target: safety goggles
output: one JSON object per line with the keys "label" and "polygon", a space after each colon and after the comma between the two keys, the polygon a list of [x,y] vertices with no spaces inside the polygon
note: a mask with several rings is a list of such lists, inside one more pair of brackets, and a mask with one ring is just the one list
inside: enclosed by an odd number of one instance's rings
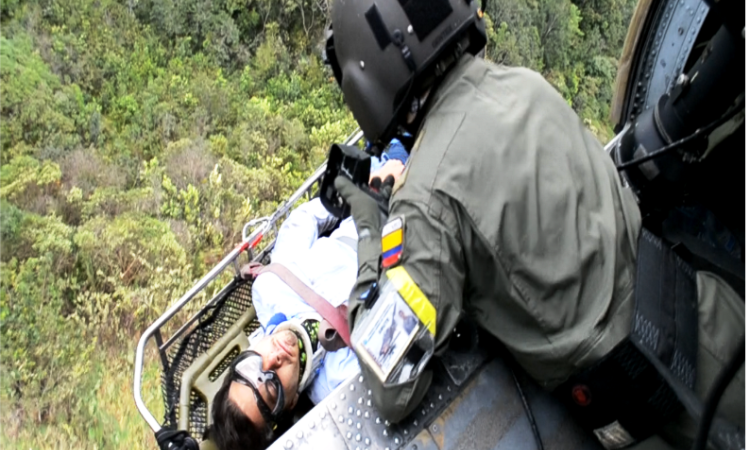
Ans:
{"label": "safety goggles", "polygon": [[268,424],[274,424],[284,408],[285,400],[283,385],[274,370],[263,371],[263,359],[260,354],[252,350],[246,350],[239,355],[232,364],[231,371],[232,380],[249,387],[253,390],[260,413]]}

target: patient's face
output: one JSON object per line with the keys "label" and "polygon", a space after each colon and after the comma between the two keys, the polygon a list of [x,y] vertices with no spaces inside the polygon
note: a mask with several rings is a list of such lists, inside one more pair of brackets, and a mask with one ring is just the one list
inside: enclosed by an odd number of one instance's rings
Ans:
{"label": "patient's face", "polygon": [[[291,410],[296,403],[298,396],[297,390],[299,385],[299,355],[298,338],[292,331],[287,330],[265,337],[251,348],[263,357],[263,371],[274,370],[281,382],[284,389],[285,399],[285,410]],[[248,417],[259,429],[265,422],[258,408],[254,393],[252,389],[234,381],[230,387],[228,396]],[[262,398],[269,407],[273,408],[273,402],[267,398]],[[267,394],[261,390],[261,395]]]}

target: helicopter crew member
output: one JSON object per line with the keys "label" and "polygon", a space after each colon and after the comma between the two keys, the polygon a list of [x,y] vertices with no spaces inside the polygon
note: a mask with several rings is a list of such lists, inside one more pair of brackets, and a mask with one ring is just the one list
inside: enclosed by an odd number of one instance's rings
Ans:
{"label": "helicopter crew member", "polygon": [[[387,220],[381,217],[374,199],[340,176],[335,186],[350,205],[359,233],[359,274],[349,302],[352,341],[379,412],[391,421],[399,421],[414,409],[427,391],[432,374],[424,360],[443,349],[463,312],[503,343],[526,371],[547,390],[561,389],[578,376],[590,376],[591,384],[573,393],[575,401],[590,402],[589,386],[596,396],[603,378],[585,372],[620,357],[635,325],[637,272],[648,251],[668,252],[658,239],[641,229],[641,216],[634,194],[622,185],[615,166],[564,99],[538,74],[527,69],[498,66],[474,56],[485,46],[484,24],[476,3],[462,0],[342,0],[334,2],[327,54],[346,101],[368,140],[381,146],[403,130],[417,136],[405,172],[393,190]],[[697,302],[696,333],[692,333],[693,371],[683,377],[702,400],[744,333],[744,302],[719,276],[706,272],[692,272],[672,256],[663,256],[671,263],[650,271],[682,279]],[[418,346],[427,358],[409,360],[410,348],[400,351],[403,361],[385,366],[369,362],[367,343],[357,348],[357,335],[373,339],[379,303],[392,301],[394,290],[412,308],[426,331],[404,345]],[[622,425],[622,418],[594,429],[604,447],[617,448],[643,439],[641,424]],[[718,415],[744,425],[744,368],[735,376],[720,405]],[[677,440],[690,435],[696,424],[669,419]],[[675,362],[679,360],[682,335],[671,343]]]}

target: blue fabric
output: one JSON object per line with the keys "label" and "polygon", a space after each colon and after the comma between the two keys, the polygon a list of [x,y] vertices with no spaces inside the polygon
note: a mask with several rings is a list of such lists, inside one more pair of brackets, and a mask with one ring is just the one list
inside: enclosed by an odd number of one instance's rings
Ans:
{"label": "blue fabric", "polygon": [[406,164],[409,154],[400,140],[394,138],[390,143],[389,147],[385,153],[388,159],[395,159],[400,160],[404,164]]}
{"label": "blue fabric", "polygon": [[284,313],[278,312],[271,317],[268,322],[265,326],[266,333],[270,334],[277,325],[284,322],[288,320],[287,316]]}
{"label": "blue fabric", "polygon": [[399,160],[405,165],[409,156],[409,155],[404,146],[398,139],[394,138],[389,144],[388,148],[382,153],[380,158],[373,156],[371,158],[371,172],[380,169],[388,160],[395,159]]}
{"label": "blue fabric", "polygon": [[307,391],[311,400],[315,405],[320,402],[342,383],[360,371],[360,369],[356,355],[350,348],[346,347],[337,351],[327,353],[325,357],[325,362],[321,367],[317,377]]}

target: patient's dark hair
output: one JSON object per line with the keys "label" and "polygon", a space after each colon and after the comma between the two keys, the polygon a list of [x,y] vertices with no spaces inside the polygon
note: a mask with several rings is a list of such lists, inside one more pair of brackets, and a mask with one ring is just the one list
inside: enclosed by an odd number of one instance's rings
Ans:
{"label": "patient's dark hair", "polygon": [[221,387],[214,398],[212,408],[212,424],[209,435],[220,450],[261,450],[266,448],[271,442],[273,435],[271,428],[266,424],[261,432],[256,427],[237,405],[227,397],[231,383],[231,376],[227,375]]}

